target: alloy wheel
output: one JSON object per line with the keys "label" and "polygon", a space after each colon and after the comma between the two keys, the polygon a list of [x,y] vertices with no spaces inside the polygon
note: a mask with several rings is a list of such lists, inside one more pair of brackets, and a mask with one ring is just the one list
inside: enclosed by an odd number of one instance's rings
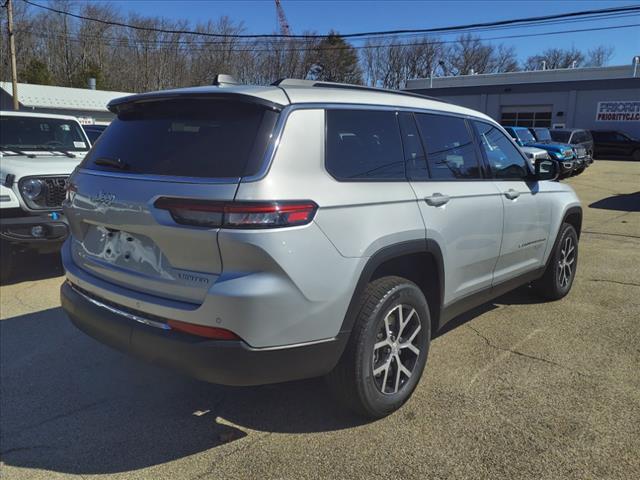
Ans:
{"label": "alloy wheel", "polygon": [[420,355],[420,350],[422,330],[421,320],[415,308],[409,305],[401,304],[393,307],[386,315],[376,335],[376,342],[373,348],[373,361],[372,366],[375,385],[382,394],[397,394],[411,377]]}
{"label": "alloy wheel", "polygon": [[563,242],[558,263],[558,268],[557,272],[559,284],[561,288],[566,288],[570,283],[574,272],[576,252],[574,242],[572,236],[567,236]]}

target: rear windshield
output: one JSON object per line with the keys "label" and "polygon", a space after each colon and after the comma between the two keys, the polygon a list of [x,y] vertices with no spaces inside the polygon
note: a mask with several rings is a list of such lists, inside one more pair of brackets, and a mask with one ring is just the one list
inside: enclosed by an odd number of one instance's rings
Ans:
{"label": "rear windshield", "polygon": [[48,151],[52,150],[77,151],[85,151],[90,149],[82,132],[80,125],[77,121],[52,118],[24,116],[1,116],[0,121],[0,149],[5,150]]}
{"label": "rear windshield", "polygon": [[553,131],[553,129],[550,133],[553,140],[557,142],[567,143],[568,142],[571,135],[571,132],[565,131],[557,131],[559,130]]}
{"label": "rear windshield", "polygon": [[216,178],[239,177],[257,174],[277,118],[277,113],[257,104],[227,100],[187,99],[183,98],[124,105],[117,117],[98,139],[81,167],[90,169],[154,175]]}

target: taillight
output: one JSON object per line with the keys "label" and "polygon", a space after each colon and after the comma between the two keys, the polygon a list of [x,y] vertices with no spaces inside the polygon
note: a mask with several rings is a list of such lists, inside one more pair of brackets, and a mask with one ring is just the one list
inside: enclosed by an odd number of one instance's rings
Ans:
{"label": "taillight", "polygon": [[228,330],[222,328],[205,326],[174,320],[168,320],[167,322],[173,329],[194,335],[219,340],[240,340],[240,338],[234,333]]}
{"label": "taillight", "polygon": [[223,202],[162,197],[155,202],[154,206],[159,209],[168,210],[175,222],[182,224],[204,227],[237,228],[255,229],[260,228],[276,228],[303,225],[312,221],[318,206],[311,201],[257,202]]}

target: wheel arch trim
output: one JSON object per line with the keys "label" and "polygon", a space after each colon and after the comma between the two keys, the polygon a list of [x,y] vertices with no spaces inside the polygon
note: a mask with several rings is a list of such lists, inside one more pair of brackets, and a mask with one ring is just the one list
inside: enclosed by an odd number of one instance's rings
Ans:
{"label": "wheel arch trim", "polygon": [[[583,217],[583,210],[581,206],[575,205],[567,208],[563,215],[561,225],[567,221],[568,217],[576,214],[579,218],[580,222],[578,228],[576,228],[576,232],[579,240],[580,236]],[[558,228],[558,232],[556,232],[556,236],[558,235],[560,228]]]}
{"label": "wheel arch trim", "polygon": [[436,265],[436,271],[439,290],[440,304],[437,309],[437,313],[441,311],[444,294],[444,262],[441,248],[436,240],[423,238],[401,242],[385,246],[375,252],[367,261],[361,272],[341,326],[340,333],[350,333],[356,318],[360,305],[360,297],[366,286],[370,281],[374,273],[381,265],[390,260],[418,253],[427,253],[431,255]]}

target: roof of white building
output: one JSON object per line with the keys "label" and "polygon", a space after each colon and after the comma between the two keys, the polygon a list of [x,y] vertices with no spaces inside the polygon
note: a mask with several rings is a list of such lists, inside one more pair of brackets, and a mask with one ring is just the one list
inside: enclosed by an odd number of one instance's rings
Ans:
{"label": "roof of white building", "polygon": [[595,67],[525,71],[485,74],[466,75],[442,77],[434,77],[432,81],[428,78],[408,80],[405,89],[410,90],[418,89],[452,87],[462,87],[517,84],[601,80],[607,80],[631,78],[637,77],[640,81],[640,66],[628,65],[621,66]]}
{"label": "roof of white building", "polygon": [[[37,108],[68,109],[90,111],[107,111],[107,104],[113,99],[124,96],[131,95],[131,93],[63,87],[55,86],[18,83],[18,98],[20,103],[26,107]],[[12,86],[10,82],[0,82],[0,88],[12,96]]]}

